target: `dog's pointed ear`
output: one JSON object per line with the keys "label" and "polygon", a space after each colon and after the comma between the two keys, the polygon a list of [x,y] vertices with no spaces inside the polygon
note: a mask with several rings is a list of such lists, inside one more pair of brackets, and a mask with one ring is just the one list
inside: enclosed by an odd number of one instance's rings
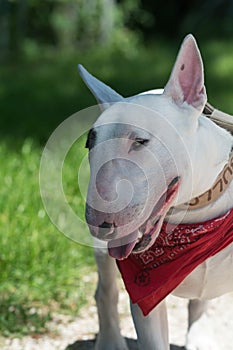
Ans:
{"label": "dog's pointed ear", "polygon": [[87,86],[95,97],[100,106],[101,109],[104,110],[108,108],[111,104],[118,102],[123,101],[124,98],[119,94],[111,88],[96,78],[87,71],[83,66],[79,64],[78,68],[80,75]]}
{"label": "dog's pointed ear", "polygon": [[176,103],[180,105],[185,102],[190,105],[201,111],[203,109],[207,99],[206,92],[204,84],[204,75],[202,59],[194,37],[190,33],[184,40],[181,47],[169,80],[164,90],[164,94],[171,97]]}

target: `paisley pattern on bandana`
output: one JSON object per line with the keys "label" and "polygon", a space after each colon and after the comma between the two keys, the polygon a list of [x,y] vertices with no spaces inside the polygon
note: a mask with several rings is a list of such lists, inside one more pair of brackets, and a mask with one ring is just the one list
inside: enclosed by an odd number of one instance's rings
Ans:
{"label": "paisley pattern on bandana", "polygon": [[133,303],[137,303],[142,310],[143,314],[146,315],[161,301],[179,285],[196,267],[207,259],[220,251],[233,242],[233,209],[218,218],[201,223],[173,225],[168,223],[164,223],[160,233],[153,246],[143,253],[135,254],[131,254],[127,259],[116,262],[120,271],[127,290]]}

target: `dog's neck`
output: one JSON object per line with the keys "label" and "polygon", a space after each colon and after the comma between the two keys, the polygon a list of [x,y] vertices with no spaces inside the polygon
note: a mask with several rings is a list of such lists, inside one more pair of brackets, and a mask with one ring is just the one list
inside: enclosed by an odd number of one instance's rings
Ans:
{"label": "dog's neck", "polygon": [[[198,166],[194,168],[194,189],[199,195],[210,189],[219,174],[228,160],[233,146],[233,136],[228,133],[211,122],[204,117],[201,117],[200,122],[201,123],[196,146],[201,151],[197,153],[197,157],[201,157],[203,159],[194,159],[194,164],[198,164]],[[233,207],[233,182],[232,180],[227,189],[212,203],[201,208],[193,210],[182,209],[178,207],[171,211],[167,219],[172,222],[177,223],[192,223],[199,222],[218,217],[226,212]]]}

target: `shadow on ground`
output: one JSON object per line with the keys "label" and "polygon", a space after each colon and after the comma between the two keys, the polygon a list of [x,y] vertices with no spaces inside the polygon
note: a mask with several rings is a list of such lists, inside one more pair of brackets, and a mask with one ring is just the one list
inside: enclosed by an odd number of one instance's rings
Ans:
{"label": "shadow on ground", "polygon": [[[68,346],[65,350],[94,350],[95,339],[91,340],[80,340]],[[129,348],[129,350],[138,350],[137,344],[135,339],[126,338],[127,343]],[[170,346],[170,350],[185,350],[185,348],[181,346],[171,345]]]}

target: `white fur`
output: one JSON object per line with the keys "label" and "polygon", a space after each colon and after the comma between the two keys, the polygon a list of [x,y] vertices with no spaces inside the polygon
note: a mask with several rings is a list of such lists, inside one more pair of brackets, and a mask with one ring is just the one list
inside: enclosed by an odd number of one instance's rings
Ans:
{"label": "white fur", "polygon": [[[129,155],[129,142],[125,136],[116,145],[112,144],[104,149],[96,149],[90,156],[92,175],[90,182],[94,183],[101,161],[121,157],[137,162],[142,166],[148,176],[148,183],[152,185],[146,213],[139,220],[145,220],[154,203],[161,195],[172,176],[179,175],[183,181],[174,206],[185,202],[209,189],[227,161],[233,143],[233,139],[231,135],[200,114],[200,110],[204,107],[206,99],[203,80],[203,69],[200,55],[193,37],[189,36],[184,42],[171,76],[164,93],[160,91],[152,91],[129,98],[121,100],[120,96],[101,83],[101,103],[103,94],[108,96],[105,110],[97,121],[95,127],[113,122],[130,124],[129,131],[133,131],[133,126],[142,127],[145,134],[151,132],[158,137],[144,156],[139,152]],[[233,290],[233,244],[223,250],[197,267],[174,291],[175,295],[193,300],[189,306],[190,317],[189,332],[187,336],[186,349],[191,350],[197,350],[220,349],[221,345],[217,346],[208,332],[208,320],[205,316],[201,316],[204,306],[201,300],[211,299]],[[120,334],[117,316],[116,305],[117,296],[115,280],[115,265],[104,249],[96,249],[96,258],[99,271],[99,279],[98,292],[96,297],[99,315],[100,331],[96,345],[96,350],[119,350],[126,349],[126,345]],[[131,306],[132,313],[138,337],[139,348],[149,350],[169,350],[166,304],[165,300],[153,310],[148,316],[144,317],[136,304]],[[191,223],[203,221],[219,216],[233,207],[233,182],[224,194],[212,204],[204,208],[193,211],[174,210],[166,219],[175,222]],[[112,161],[111,166],[107,167],[100,182],[103,194],[107,198],[118,183],[120,178],[126,176],[127,170],[121,161]],[[179,68],[182,62],[188,63],[191,54],[196,71],[187,73],[191,77],[199,75],[194,91],[186,92],[186,81],[183,76],[179,76],[180,72]],[[99,199],[90,185],[88,199],[91,204],[104,212],[106,203],[101,205]],[[118,233],[122,236],[127,234],[137,227],[138,223],[136,218],[126,228]],[[134,206],[139,206],[142,192],[135,196]],[[124,132],[115,125],[115,129],[107,129],[106,133]],[[114,214],[114,220],[120,223],[124,221],[124,212],[121,217]],[[92,89],[98,96],[98,83],[95,79]],[[89,75],[85,78],[85,71],[83,76],[89,86],[93,85]],[[136,178],[141,174],[137,171],[130,176]],[[117,206],[117,201],[110,205],[113,211]],[[106,135],[100,132],[98,138],[105,139]],[[134,213],[128,212],[128,217],[135,217]],[[159,161],[155,161],[153,157],[155,153]],[[111,188],[105,184],[111,180]],[[119,103],[111,105],[117,98]],[[155,174],[161,174],[155,181]],[[200,336],[204,329],[205,337]],[[129,189],[125,183],[125,192]],[[165,132],[164,125],[169,125]],[[173,135],[174,129],[179,132]],[[99,219],[107,220],[104,216]],[[189,65],[189,70],[194,68]],[[124,199],[124,190],[122,195]]]}

